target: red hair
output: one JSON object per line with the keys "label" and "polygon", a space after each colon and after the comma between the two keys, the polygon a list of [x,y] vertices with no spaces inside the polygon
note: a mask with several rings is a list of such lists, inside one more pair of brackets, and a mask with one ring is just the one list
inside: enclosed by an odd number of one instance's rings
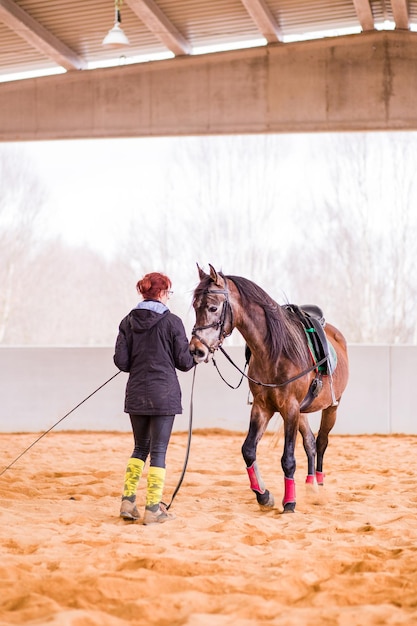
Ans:
{"label": "red hair", "polygon": [[151,273],[147,274],[140,280],[138,282],[136,286],[138,292],[142,295],[144,299],[157,299],[162,291],[169,290],[172,284],[170,279],[165,275],[156,271]]}

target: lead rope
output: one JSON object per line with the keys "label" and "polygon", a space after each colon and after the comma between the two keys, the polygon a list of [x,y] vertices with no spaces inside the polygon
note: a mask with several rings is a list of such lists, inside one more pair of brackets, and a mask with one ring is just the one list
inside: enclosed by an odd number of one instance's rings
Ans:
{"label": "lead rope", "polygon": [[9,469],[25,454],[37,443],[67,417],[77,409],[90,398],[96,393],[100,390],[112,380],[122,372],[120,370],[111,377],[96,389],[80,402],[72,409],[65,415],[61,418],[52,426],[48,430],[43,433],[29,446],[18,456],[5,468],[0,472],[0,477]]}
{"label": "lead rope", "polygon": [[193,404],[194,386],[196,370],[196,365],[195,363],[194,368],[191,390],[190,402],[189,417],[188,437],[186,453],[183,467],[181,475],[178,483],[174,491],[169,504],[162,503],[167,510],[171,507],[172,503],[180,488],[184,478],[189,458],[192,434],[193,410]]}
{"label": "lead rope", "polygon": [[[80,402],[72,409],[61,418],[52,426],[48,430],[43,433],[29,446],[20,454],[6,467],[0,472],[0,477],[9,469],[25,454],[37,443],[67,417],[112,380],[122,372],[120,370],[96,389]],[[183,469],[180,479],[175,489],[169,504],[164,506],[169,509],[182,484],[185,474],[189,457],[192,433],[193,407],[193,400],[196,365],[194,365],[194,369],[191,392],[190,405],[190,411],[187,448]]]}

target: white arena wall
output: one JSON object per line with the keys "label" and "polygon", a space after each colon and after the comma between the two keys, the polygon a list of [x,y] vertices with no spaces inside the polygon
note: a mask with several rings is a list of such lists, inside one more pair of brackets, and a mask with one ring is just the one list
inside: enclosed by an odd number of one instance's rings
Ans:
{"label": "white arena wall", "polygon": [[[129,417],[123,412],[124,392],[127,374],[120,373],[58,424],[54,425],[117,372],[112,360],[113,348],[75,348],[1,347],[0,352],[0,432],[43,432],[54,426],[54,430],[130,431]],[[350,380],[339,409],[337,422],[332,432],[336,434],[417,434],[417,424],[414,391],[417,368],[417,346],[361,345],[349,345]],[[197,366],[196,370],[193,401],[193,429],[216,428],[245,432],[249,422],[248,386],[245,379],[237,390],[229,389],[211,362]],[[181,432],[188,429],[193,372],[179,374],[183,395],[183,414],[176,418],[174,429]],[[235,387],[242,376],[228,362],[221,353],[216,353],[216,362],[224,378]],[[244,348],[230,347],[226,351],[242,369],[244,362]],[[317,431],[320,414],[311,414],[312,430]],[[277,429],[277,417],[271,420],[270,429]]]}

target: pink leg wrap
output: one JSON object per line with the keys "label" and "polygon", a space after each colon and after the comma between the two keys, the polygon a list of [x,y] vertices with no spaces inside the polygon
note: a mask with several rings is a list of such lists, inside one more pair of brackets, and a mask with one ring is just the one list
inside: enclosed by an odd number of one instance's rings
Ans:
{"label": "pink leg wrap", "polygon": [[290,478],[284,477],[285,486],[285,490],[284,497],[282,503],[284,505],[290,502],[295,502],[296,499],[295,494],[295,480]]}
{"label": "pink leg wrap", "polygon": [[263,494],[265,491],[265,486],[259,472],[256,460],[254,462],[251,466],[246,468],[249,477],[250,485],[251,489],[259,493]]}
{"label": "pink leg wrap", "polygon": [[306,478],[306,484],[314,484],[315,480],[315,476],[314,474],[310,475],[309,473]]}
{"label": "pink leg wrap", "polygon": [[322,472],[316,471],[316,476],[317,482],[319,485],[323,485],[324,484],[324,480],[325,474]]}

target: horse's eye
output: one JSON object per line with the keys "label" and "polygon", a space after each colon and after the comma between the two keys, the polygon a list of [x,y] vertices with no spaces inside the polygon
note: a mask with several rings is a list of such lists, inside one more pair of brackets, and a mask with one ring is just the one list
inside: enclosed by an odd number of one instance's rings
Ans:
{"label": "horse's eye", "polygon": [[218,307],[216,306],[209,306],[208,310],[210,311],[208,312],[214,313],[216,312]]}

